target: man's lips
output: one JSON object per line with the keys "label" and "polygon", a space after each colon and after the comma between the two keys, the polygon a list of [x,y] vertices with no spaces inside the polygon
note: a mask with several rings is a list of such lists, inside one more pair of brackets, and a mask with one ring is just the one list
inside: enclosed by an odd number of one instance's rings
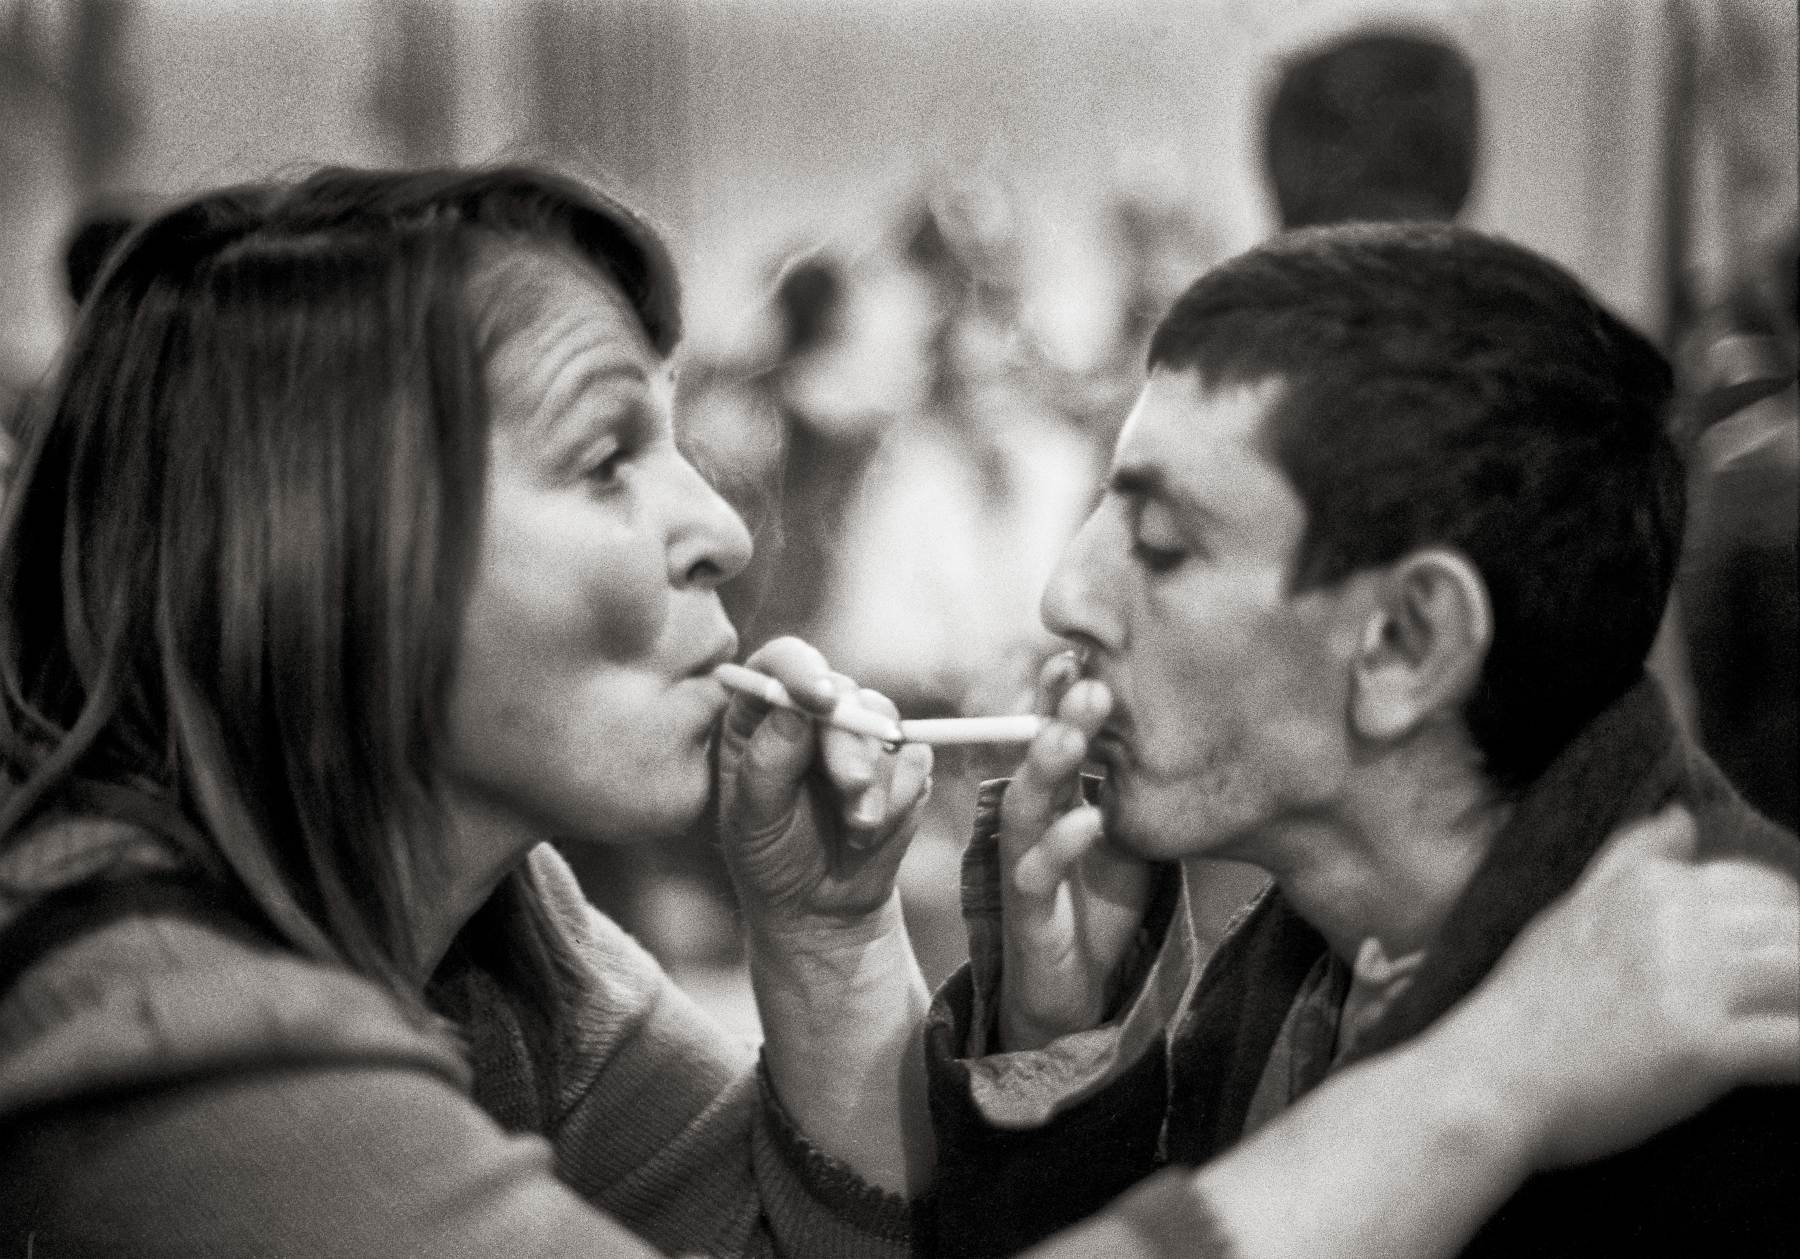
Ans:
{"label": "man's lips", "polygon": [[1088,758],[1110,768],[1123,764],[1128,757],[1129,749],[1121,733],[1110,725],[1101,729],[1089,743]]}

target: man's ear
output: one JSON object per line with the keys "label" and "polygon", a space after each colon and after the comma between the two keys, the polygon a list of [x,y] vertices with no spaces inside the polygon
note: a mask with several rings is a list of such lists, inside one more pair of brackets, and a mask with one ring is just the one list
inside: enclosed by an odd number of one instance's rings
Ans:
{"label": "man's ear", "polygon": [[1410,553],[1389,567],[1377,605],[1370,611],[1353,665],[1349,715],[1356,733],[1370,739],[1402,738],[1440,713],[1460,708],[1478,681],[1492,641],[1494,619],[1485,583],[1471,561],[1451,549],[1430,548]]}

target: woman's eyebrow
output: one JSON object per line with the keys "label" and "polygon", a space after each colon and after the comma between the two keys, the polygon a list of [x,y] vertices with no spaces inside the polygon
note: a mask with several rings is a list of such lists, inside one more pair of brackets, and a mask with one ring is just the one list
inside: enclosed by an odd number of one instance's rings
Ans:
{"label": "woman's eyebrow", "polygon": [[614,356],[583,351],[572,356],[557,368],[544,392],[544,412],[555,414],[584,393],[615,380],[641,384],[647,383],[648,377],[643,366],[631,358]]}
{"label": "woman's eyebrow", "polygon": [[583,351],[559,366],[545,390],[531,426],[536,437],[546,443],[557,444],[561,438],[574,404],[586,394],[614,382],[646,386],[649,379],[642,365],[627,358],[594,355]]}

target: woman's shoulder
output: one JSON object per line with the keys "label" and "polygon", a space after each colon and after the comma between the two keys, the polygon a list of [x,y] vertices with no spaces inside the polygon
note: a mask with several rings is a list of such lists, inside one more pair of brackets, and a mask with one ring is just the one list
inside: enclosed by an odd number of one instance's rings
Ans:
{"label": "woman's shoulder", "polygon": [[547,911],[548,923],[556,935],[558,944],[576,954],[586,969],[617,982],[648,984],[661,981],[661,967],[650,953],[622,927],[589,901],[568,861],[549,843],[540,843],[529,852],[526,865],[532,889]]}
{"label": "woman's shoulder", "polygon": [[345,968],[314,961],[270,939],[190,876],[155,837],[112,821],[70,818],[10,849],[0,865],[0,885],[8,890],[0,910],[0,955],[25,956],[0,978],[0,1116],[106,1092],[273,1064],[387,1065],[430,1072],[466,1087],[468,1071],[451,1040],[420,1027],[382,988]]}
{"label": "woman's shoulder", "polygon": [[566,1050],[585,1060],[602,1045],[617,1048],[635,1042],[652,1054],[666,1044],[704,1043],[727,1076],[747,1069],[756,1057],[751,1041],[723,1027],[675,982],[649,950],[587,899],[571,867],[550,844],[533,848],[526,863],[533,892],[544,907],[557,949],[568,964],[560,968],[564,1016],[558,1029]]}

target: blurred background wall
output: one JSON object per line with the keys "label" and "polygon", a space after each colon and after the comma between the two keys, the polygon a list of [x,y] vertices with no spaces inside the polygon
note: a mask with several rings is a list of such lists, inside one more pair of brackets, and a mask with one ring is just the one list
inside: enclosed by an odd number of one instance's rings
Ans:
{"label": "blurred background wall", "polygon": [[[1796,10],[1789,0],[293,0],[0,0],[0,387],[18,396],[44,373],[73,315],[63,256],[73,225],[102,208],[130,214],[201,187],[328,164],[536,159],[615,186],[669,227],[686,274],[692,427],[724,452],[716,468],[756,526],[763,555],[734,608],[749,640],[797,627],[915,711],[1014,707],[1044,642],[1034,632],[1034,591],[1070,528],[1136,383],[1145,322],[1199,268],[1277,228],[1263,160],[1263,116],[1281,69],[1299,52],[1364,27],[1418,32],[1462,50],[1480,89],[1475,182],[1460,217],[1556,257],[1677,357],[1697,442],[1696,631],[1673,619],[1657,660],[1687,715],[1740,777],[1791,779],[1793,738],[1792,377]],[[589,887],[729,1010],[736,997],[728,897],[704,838],[634,866],[587,859]],[[909,899],[934,979],[961,953],[952,888],[970,783],[996,766],[973,757],[939,765],[941,813],[909,859]],[[1792,788],[1767,787],[1763,806],[1793,822]],[[1241,873],[1220,872],[1222,910],[1249,886]]]}
{"label": "blurred background wall", "polygon": [[[1255,132],[1261,99],[1279,56],[1321,36],[1370,21],[1428,24],[1463,46],[1482,76],[1486,150],[1468,220],[1508,231],[1570,265],[1627,314],[1653,329],[1663,317],[1662,219],[1676,5],[1660,0],[613,0],[1,0],[9,252],[27,230],[22,218],[58,227],[78,200],[111,190],[165,194],[319,162],[550,155],[633,190],[683,240],[699,340],[726,339],[754,302],[767,254],[809,234],[855,239],[935,176],[983,167],[1009,176],[1033,230],[1034,283],[1049,291],[1106,290],[1107,278],[1083,253],[1106,242],[1097,222],[1110,184],[1146,173],[1189,196],[1228,250],[1263,235],[1272,221],[1257,175]],[[1761,105],[1791,210],[1794,94],[1794,6],[1783,0],[1723,0],[1693,7],[1704,21],[1732,11],[1771,47]],[[29,324],[52,306],[24,289],[48,278],[8,252],[7,348],[34,365],[55,341]]]}

